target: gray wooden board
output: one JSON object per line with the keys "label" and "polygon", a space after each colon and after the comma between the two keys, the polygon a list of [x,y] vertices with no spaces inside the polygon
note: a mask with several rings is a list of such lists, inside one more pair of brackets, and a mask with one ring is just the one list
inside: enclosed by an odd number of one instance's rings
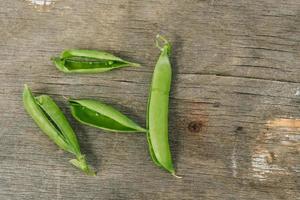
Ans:
{"label": "gray wooden board", "polygon": [[[300,194],[300,46],[300,0],[243,0],[239,1],[231,0],[161,0],[142,1],[138,0],[90,0],[80,1],[68,0],[44,1],[45,6],[38,6],[42,1],[0,0],[0,112],[0,199],[79,199],[240,199],[277,199],[300,200]],[[173,66],[173,82],[170,100],[170,142],[176,168],[182,179],[176,179],[153,164],[149,156],[146,138],[143,134],[132,134],[110,133],[81,125],[72,119],[64,97],[87,98],[99,99],[116,107],[141,124],[145,126],[146,103],[153,70],[159,51],[153,44],[157,32],[165,35],[173,44],[172,62]],[[88,177],[67,163],[72,156],[60,150],[44,136],[23,109],[21,95],[24,83],[28,84],[36,94],[49,94],[57,101],[67,115],[78,135],[82,149],[91,164],[98,172],[97,177]],[[58,72],[49,59],[66,48],[76,48],[106,50],[124,58],[141,63],[142,68],[128,68],[100,74],[68,75]]]}

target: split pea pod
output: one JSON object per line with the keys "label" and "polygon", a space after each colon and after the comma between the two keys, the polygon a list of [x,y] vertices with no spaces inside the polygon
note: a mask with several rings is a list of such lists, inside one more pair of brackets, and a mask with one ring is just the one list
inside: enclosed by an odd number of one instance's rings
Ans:
{"label": "split pea pod", "polygon": [[[171,51],[171,46],[169,42],[161,36],[157,35],[156,46],[160,49],[161,53],[156,64],[154,69],[148,102],[147,117],[147,138],[151,157],[155,164],[163,168],[175,176],[175,172],[172,161],[171,153],[169,145],[168,136],[168,115],[169,95],[171,84],[172,71],[170,62],[169,58]],[[164,43],[162,47],[158,45],[161,41]]]}
{"label": "split pea pod", "polygon": [[95,175],[95,171],[91,170],[85,159],[85,156],[81,153],[77,138],[72,128],[64,115],[60,109],[57,105],[52,99],[52,98],[46,95],[42,95],[35,98],[27,85],[25,85],[23,93],[23,101],[25,109],[35,122],[46,135],[57,145],[62,149],[76,156],[76,159],[69,160],[72,164],[83,171],[87,174],[91,175]]}
{"label": "split pea pod", "polygon": [[75,119],[84,124],[97,128],[109,131],[118,132],[146,132],[146,129],[143,128],[123,114],[111,106],[110,106],[99,101],[88,99],[79,99],[81,100],[70,99],[69,101],[71,109],[72,114]]}
{"label": "split pea pod", "polygon": [[132,66],[133,67],[139,67],[140,64],[127,61],[120,58],[109,53],[100,51],[92,50],[82,50],[72,49],[70,50],[66,50],[61,53],[60,57],[56,57],[52,58],[55,65],[60,71],[67,73],[95,73],[109,71],[114,69]]}

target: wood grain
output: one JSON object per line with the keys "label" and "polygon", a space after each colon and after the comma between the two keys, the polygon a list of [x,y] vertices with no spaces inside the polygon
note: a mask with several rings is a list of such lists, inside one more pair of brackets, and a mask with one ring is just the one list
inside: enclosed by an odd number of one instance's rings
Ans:
{"label": "wood grain", "polygon": [[[277,199],[300,200],[300,136],[299,131],[300,107],[300,2],[296,0],[244,0],[240,1],[228,0],[187,0],[183,1],[161,0],[142,1],[136,0],[93,0],[80,1],[64,0],[48,1],[49,5],[34,5],[28,1],[0,1],[0,81],[1,85],[0,94],[0,199],[73,199],[223,199],[227,200],[258,199]],[[109,133],[80,125],[72,119],[63,96],[92,98],[101,100],[115,106],[144,126],[147,98],[153,67],[159,53],[153,44],[156,33],[164,34],[173,43],[173,80],[170,110],[170,140],[177,172],[184,179],[177,179],[153,165],[148,154],[146,138],[141,134],[127,134]],[[97,177],[87,177],[67,162],[72,156],[61,151],[45,137],[24,111],[21,100],[21,94],[24,82],[28,84],[36,94],[50,94],[66,113],[77,133],[83,150],[98,173]],[[143,67],[123,69],[101,74],[67,75],[59,72],[51,63],[49,58],[68,48],[78,48],[107,50],[126,59],[142,63]]]}

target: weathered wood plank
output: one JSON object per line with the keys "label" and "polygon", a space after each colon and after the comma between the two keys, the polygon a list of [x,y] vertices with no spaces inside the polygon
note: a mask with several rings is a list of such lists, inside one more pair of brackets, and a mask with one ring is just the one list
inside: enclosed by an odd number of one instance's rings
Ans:
{"label": "weathered wood plank", "polygon": [[[211,0],[161,1],[116,0],[82,1],[58,0],[47,6],[35,6],[26,1],[0,1],[0,58],[2,62],[0,69],[0,112],[0,199],[240,199],[300,199],[300,108],[300,61],[299,57],[300,43],[300,2],[296,0],[224,1]],[[170,140],[177,170],[183,179],[178,180],[156,167],[149,158],[146,139],[142,134],[113,134],[80,125],[72,119],[63,96],[84,97],[100,99],[115,106],[140,123],[144,125],[148,90],[158,51],[153,44],[156,33],[161,33],[171,40],[173,45],[172,59],[174,72],[170,110]],[[62,152],[43,135],[24,111],[21,100],[21,94],[24,83],[28,83],[34,92],[49,94],[55,99],[67,114],[78,135],[82,147],[91,163],[98,171],[98,177],[87,177],[67,163],[71,156]],[[118,70],[103,74],[65,75],[55,69],[48,58],[67,48],[82,48],[108,50],[127,59],[142,63],[143,67]]]}

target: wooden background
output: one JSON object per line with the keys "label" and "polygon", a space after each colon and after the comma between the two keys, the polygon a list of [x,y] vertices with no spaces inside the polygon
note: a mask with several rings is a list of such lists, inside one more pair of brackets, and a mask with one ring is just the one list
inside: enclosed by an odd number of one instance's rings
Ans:
{"label": "wooden background", "polygon": [[[71,200],[112,199],[220,199],[230,200],[257,199],[262,200],[277,199],[300,200],[300,47],[300,1],[296,0],[150,0],[96,0],[75,1],[71,0],[31,0],[0,0],[0,112],[0,200],[16,199]],[[178,180],[157,167],[151,162],[148,152],[146,139],[143,134],[130,134],[110,133],[78,124],[71,117],[63,96],[94,98],[113,105],[143,125],[145,124],[146,102],[153,68],[159,53],[153,43],[157,32],[165,35],[173,44],[172,60],[174,73],[170,109],[170,141],[177,173],[184,177]],[[24,82],[28,84],[36,94],[50,94],[64,110],[77,133],[83,150],[92,166],[99,172],[97,177],[87,177],[68,163],[72,156],[61,151],[45,137],[24,111],[21,96]],[[143,67],[117,70],[102,74],[68,75],[58,72],[49,59],[67,48],[77,48],[107,50],[126,59],[142,63]]]}

